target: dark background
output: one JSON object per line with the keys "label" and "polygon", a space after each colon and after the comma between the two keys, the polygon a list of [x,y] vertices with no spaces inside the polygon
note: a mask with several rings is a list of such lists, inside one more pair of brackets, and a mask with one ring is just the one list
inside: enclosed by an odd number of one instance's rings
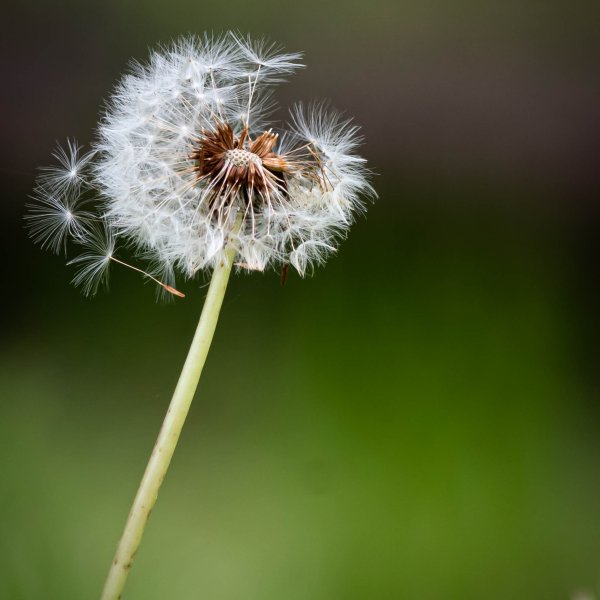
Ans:
{"label": "dark background", "polygon": [[153,288],[131,273],[113,270],[110,292],[86,300],[68,283],[73,274],[63,261],[32,246],[22,226],[22,216],[37,166],[48,164],[54,144],[70,136],[89,144],[103,101],[131,58],[145,59],[149,48],[184,33],[233,29],[267,36],[305,54],[306,68],[278,90],[279,103],[326,97],[362,124],[366,142],[362,151],[377,174],[375,184],[380,196],[325,268],[304,281],[293,275],[283,288],[276,273],[233,278],[197,397],[126,589],[126,599],[298,600],[596,598],[600,595],[600,426],[598,364],[600,133],[599,16],[598,2],[429,0],[207,2],[110,0],[105,2],[18,2],[3,14],[0,238],[3,254],[0,362],[0,597],[9,600],[94,598],[99,595],[116,543],[185,356],[204,297],[203,280],[182,285],[188,298],[169,304],[155,304]]}

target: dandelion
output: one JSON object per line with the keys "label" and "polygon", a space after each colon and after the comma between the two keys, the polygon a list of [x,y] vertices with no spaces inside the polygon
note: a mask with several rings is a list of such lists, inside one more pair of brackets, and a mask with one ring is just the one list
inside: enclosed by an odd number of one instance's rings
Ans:
{"label": "dandelion", "polygon": [[[189,279],[206,270],[213,274],[195,337],[157,442],[136,497],[107,580],[102,599],[111,600],[119,597],[190,405],[208,351],[231,270],[258,271],[294,268],[302,277],[328,258],[373,193],[365,160],[354,153],[361,141],[357,125],[321,104],[293,106],[289,124],[281,131],[268,123],[274,86],[303,66],[300,53],[285,53],[272,43],[232,34],[184,38],[151,54],[147,64],[135,63],[113,91],[99,125],[93,148],[86,153],[72,140],[55,152],[56,165],[43,170],[38,178],[27,220],[33,241],[56,252],[80,251],[68,262],[76,268],[73,282],[89,295],[107,281],[111,264],[127,267],[154,281],[162,292],[183,296],[175,287],[175,275]],[[118,258],[121,247],[149,265],[144,269]]]}

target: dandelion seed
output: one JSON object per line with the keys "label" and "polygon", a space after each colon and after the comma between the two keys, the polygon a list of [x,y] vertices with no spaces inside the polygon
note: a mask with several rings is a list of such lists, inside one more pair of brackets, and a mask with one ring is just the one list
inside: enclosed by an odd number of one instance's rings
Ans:
{"label": "dandelion seed", "polygon": [[82,147],[78,145],[76,141],[68,139],[66,145],[66,149],[59,145],[53,155],[58,164],[40,168],[41,174],[38,180],[38,184],[45,189],[59,196],[73,192],[78,192],[85,183],[84,173],[87,166],[94,156],[94,151],[82,153]]}
{"label": "dandelion seed", "polygon": [[96,224],[91,228],[82,244],[85,248],[85,252],[70,261],[68,265],[76,265],[77,269],[72,282],[77,286],[81,286],[84,295],[94,295],[100,285],[107,282],[109,266],[115,250],[115,240],[110,229]]}
{"label": "dandelion seed", "polygon": [[82,210],[80,206],[80,197],[71,192],[60,194],[38,186],[32,195],[33,202],[27,205],[30,212],[25,217],[32,239],[43,247],[56,253],[65,252],[68,240],[82,240],[86,235],[88,224],[95,217],[92,213]]}

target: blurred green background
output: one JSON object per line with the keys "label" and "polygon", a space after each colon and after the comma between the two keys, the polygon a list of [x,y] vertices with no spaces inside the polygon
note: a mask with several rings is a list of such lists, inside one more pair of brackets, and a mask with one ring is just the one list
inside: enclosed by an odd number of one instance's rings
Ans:
{"label": "blurred green background", "polygon": [[565,599],[600,598],[600,415],[598,370],[600,83],[597,2],[409,0],[202,3],[188,0],[111,2],[22,2],[9,8],[2,41],[1,243],[4,255],[0,362],[0,598],[8,600],[76,600],[98,597],[117,541],[182,364],[203,302],[204,282],[185,283],[186,300],[156,305],[153,289],[128,272],[112,271],[111,291],[87,300],[68,284],[72,274],[60,259],[33,248],[22,227],[23,209],[38,165],[47,164],[56,139],[91,140],[101,103],[131,57],[144,59],[148,48],[182,33],[233,29],[270,36],[292,50],[304,50],[308,68],[280,88],[277,98],[284,107],[294,101],[326,97],[361,123],[367,141],[362,151],[375,171],[379,198],[327,265],[306,281],[292,275],[283,288],[276,273],[235,277],[228,292],[217,334],[189,419],[123,596],[131,600],[180,600]]}

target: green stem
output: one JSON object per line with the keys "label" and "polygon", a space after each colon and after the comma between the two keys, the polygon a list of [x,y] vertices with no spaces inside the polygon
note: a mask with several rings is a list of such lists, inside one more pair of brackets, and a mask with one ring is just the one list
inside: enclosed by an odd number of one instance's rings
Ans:
{"label": "green stem", "polygon": [[130,512],[103,590],[101,600],[119,600],[124,587],[147,522],[158,495],[159,489],[167,471],[198,383],[213,337],[236,251],[228,245],[225,260],[215,268],[198,325],[175,391]]}

